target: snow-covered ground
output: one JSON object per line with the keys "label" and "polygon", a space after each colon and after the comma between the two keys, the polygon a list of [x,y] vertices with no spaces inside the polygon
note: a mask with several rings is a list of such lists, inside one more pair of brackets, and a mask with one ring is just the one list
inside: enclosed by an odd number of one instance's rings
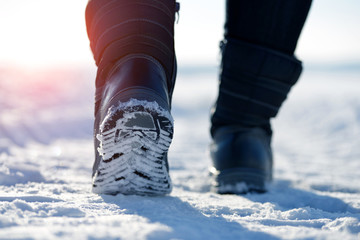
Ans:
{"label": "snow-covered ground", "polygon": [[343,239],[360,239],[360,71],[305,71],[300,82],[292,91],[273,125],[275,131],[273,144],[275,155],[275,180],[267,194],[221,195],[210,192],[207,170],[210,162],[207,150],[209,143],[209,110],[216,96],[216,69],[198,71],[194,68],[180,70],[174,97],[175,136],[169,154],[171,173],[174,185],[173,193],[165,197],[115,196],[96,195],[91,193],[91,170],[93,159],[92,135],[93,85],[94,71],[61,69],[38,72],[23,72],[17,69],[0,69],[0,239]]}

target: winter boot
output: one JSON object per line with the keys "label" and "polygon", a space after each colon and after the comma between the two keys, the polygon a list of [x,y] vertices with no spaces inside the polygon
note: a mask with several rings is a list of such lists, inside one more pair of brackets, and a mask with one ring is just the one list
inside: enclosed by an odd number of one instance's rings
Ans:
{"label": "winter boot", "polygon": [[266,191],[266,184],[271,181],[273,161],[271,147],[271,138],[272,132],[270,124],[270,118],[275,117],[281,105],[291,88],[295,84],[299,77],[302,69],[301,62],[294,57],[269,49],[237,40],[229,37],[221,44],[222,54],[222,60],[219,93],[212,117],[212,125],[211,132],[213,140],[210,149],[213,166],[210,170],[213,177],[212,187],[213,191],[224,194],[239,194],[251,191],[262,192]]}
{"label": "winter boot", "polygon": [[176,72],[176,64],[174,48],[174,26],[175,14],[179,6],[172,0],[90,0],[86,10],[87,28],[91,46],[98,69],[96,83],[95,116],[94,130],[95,162],[93,168],[93,192],[101,194],[112,194],[163,195],[169,193],[172,188],[169,172],[167,154],[173,135],[173,121],[170,113],[172,92],[174,88]]}

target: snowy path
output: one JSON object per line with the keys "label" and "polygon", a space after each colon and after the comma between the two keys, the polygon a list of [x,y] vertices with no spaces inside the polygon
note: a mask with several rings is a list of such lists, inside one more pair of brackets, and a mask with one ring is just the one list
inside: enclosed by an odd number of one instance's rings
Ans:
{"label": "snowy path", "polygon": [[170,196],[163,197],[115,196],[100,196],[90,193],[90,178],[93,156],[91,133],[92,123],[93,73],[66,71],[21,74],[17,71],[2,69],[0,76],[0,239],[343,239],[360,239],[360,93],[359,72],[326,73],[306,72],[274,122],[275,180],[267,194],[251,194],[240,196],[220,195],[209,192],[209,181],[207,170],[210,161],[206,151],[209,143],[208,126],[209,109],[216,95],[216,70],[206,73],[180,72],[174,98],[175,137],[169,154],[174,190]]}

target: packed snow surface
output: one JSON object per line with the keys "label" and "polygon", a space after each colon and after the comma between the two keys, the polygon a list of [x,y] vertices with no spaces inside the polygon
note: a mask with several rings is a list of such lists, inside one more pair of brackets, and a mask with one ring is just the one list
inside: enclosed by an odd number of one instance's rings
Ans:
{"label": "packed snow surface", "polygon": [[173,104],[175,132],[169,155],[173,192],[166,197],[118,196],[98,195],[91,193],[91,170],[93,162],[92,126],[93,114],[94,70],[52,70],[41,72],[25,73],[16,69],[0,69],[0,239],[342,239],[360,239],[360,72],[332,71],[322,72],[306,71],[290,95],[273,124],[274,134],[273,144],[275,156],[275,179],[267,194],[221,195],[210,192],[210,179],[208,173],[210,162],[207,150],[210,142],[209,129],[209,112],[217,93],[216,70],[209,67],[208,71],[180,71],[178,75]]}

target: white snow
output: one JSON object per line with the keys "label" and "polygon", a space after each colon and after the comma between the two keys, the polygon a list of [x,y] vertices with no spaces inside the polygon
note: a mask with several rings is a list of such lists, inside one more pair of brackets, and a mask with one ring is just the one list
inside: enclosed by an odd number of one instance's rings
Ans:
{"label": "white snow", "polygon": [[174,187],[171,195],[165,197],[115,196],[98,195],[91,193],[91,171],[93,160],[92,132],[94,71],[81,69],[51,70],[42,72],[24,73],[18,69],[0,69],[0,239],[343,239],[360,239],[360,71],[347,72],[330,71],[326,72],[306,71],[284,105],[277,119],[273,120],[275,163],[275,180],[266,194],[220,195],[210,192],[210,182],[208,171],[210,161],[207,151],[209,144],[209,110],[216,96],[217,74],[215,68],[208,68],[209,71],[195,72],[180,70],[173,102],[173,115],[175,122],[175,135],[169,154],[171,175]]}

